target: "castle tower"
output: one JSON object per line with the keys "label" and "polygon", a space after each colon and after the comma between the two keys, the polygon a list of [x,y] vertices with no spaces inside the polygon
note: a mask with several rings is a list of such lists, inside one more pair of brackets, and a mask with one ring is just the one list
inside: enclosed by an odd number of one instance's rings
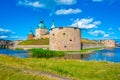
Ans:
{"label": "castle tower", "polygon": [[51,29],[54,28],[55,28],[55,24],[53,19]]}
{"label": "castle tower", "polygon": [[40,23],[40,25],[39,23],[36,29],[36,35],[35,39],[41,39],[43,35],[47,34],[48,33],[48,29],[47,31],[45,24],[44,26],[44,22],[41,18]]}
{"label": "castle tower", "polygon": [[34,35],[31,29],[28,34],[28,38],[26,39],[30,40],[34,39]]}
{"label": "castle tower", "polygon": [[50,45],[49,43],[50,48],[49,46],[50,50],[56,50],[69,51],[80,50],[81,48],[81,43],[80,39],[81,35],[80,29],[76,27],[60,27],[56,28],[52,28],[50,32],[50,43],[49,41]]}

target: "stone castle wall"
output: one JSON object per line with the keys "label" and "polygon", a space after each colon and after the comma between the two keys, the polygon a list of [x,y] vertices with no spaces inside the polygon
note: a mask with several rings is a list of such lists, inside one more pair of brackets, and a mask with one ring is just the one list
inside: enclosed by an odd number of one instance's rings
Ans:
{"label": "stone castle wall", "polygon": [[38,28],[37,30],[36,28],[36,34],[35,39],[41,39],[44,35],[48,33],[48,30],[46,29],[42,29]]}
{"label": "stone castle wall", "polygon": [[104,46],[109,47],[115,47],[115,41],[113,40],[102,40],[101,42]]}
{"label": "stone castle wall", "polygon": [[93,48],[97,48],[104,47],[104,45],[102,44],[94,44],[88,43],[84,43],[81,45],[82,49]]}
{"label": "stone castle wall", "polygon": [[49,46],[50,50],[61,50],[65,51],[70,50],[68,51],[73,50],[80,50],[81,48],[81,42],[80,41],[81,37],[81,33],[79,28],[69,27],[62,27],[58,28],[55,28],[51,30],[50,35],[50,42]]}
{"label": "stone castle wall", "polygon": [[32,40],[34,37],[34,35],[30,34],[29,33],[27,40]]}

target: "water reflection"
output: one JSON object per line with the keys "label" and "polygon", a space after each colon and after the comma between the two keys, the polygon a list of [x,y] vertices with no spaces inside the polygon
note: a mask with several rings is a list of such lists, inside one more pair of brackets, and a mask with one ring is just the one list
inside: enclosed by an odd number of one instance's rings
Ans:
{"label": "water reflection", "polygon": [[85,60],[91,60],[104,61],[116,62],[120,62],[120,51],[119,53],[120,49],[120,48],[111,48],[107,49],[98,51],[93,54],[91,54],[87,57],[82,59]]}
{"label": "water reflection", "polygon": [[0,49],[0,54],[6,54],[4,55],[14,56],[20,58],[27,58],[28,56],[28,51],[22,50],[14,50],[4,49]]}

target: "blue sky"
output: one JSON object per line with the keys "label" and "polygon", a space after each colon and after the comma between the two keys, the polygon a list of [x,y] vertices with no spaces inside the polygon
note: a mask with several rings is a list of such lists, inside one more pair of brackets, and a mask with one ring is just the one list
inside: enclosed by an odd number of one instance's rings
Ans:
{"label": "blue sky", "polygon": [[83,38],[94,39],[120,39],[120,0],[1,0],[0,3],[0,39],[14,39],[12,40],[26,39],[28,33],[31,27],[33,30],[34,31],[36,27],[39,23],[41,17],[42,17],[47,28],[50,29],[50,28],[52,24],[52,19],[56,20],[55,21],[55,26],[72,26],[82,28],[82,36]]}

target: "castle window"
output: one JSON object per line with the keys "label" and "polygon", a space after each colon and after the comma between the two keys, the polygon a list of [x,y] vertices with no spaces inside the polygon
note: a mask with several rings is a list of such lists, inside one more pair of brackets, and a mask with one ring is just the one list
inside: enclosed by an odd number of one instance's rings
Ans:
{"label": "castle window", "polygon": [[65,44],[64,48],[68,47],[66,46]]}
{"label": "castle window", "polygon": [[72,39],[69,40],[72,41]]}
{"label": "castle window", "polygon": [[65,35],[65,33],[62,34]]}
{"label": "castle window", "polygon": [[52,35],[55,36],[55,34]]}

